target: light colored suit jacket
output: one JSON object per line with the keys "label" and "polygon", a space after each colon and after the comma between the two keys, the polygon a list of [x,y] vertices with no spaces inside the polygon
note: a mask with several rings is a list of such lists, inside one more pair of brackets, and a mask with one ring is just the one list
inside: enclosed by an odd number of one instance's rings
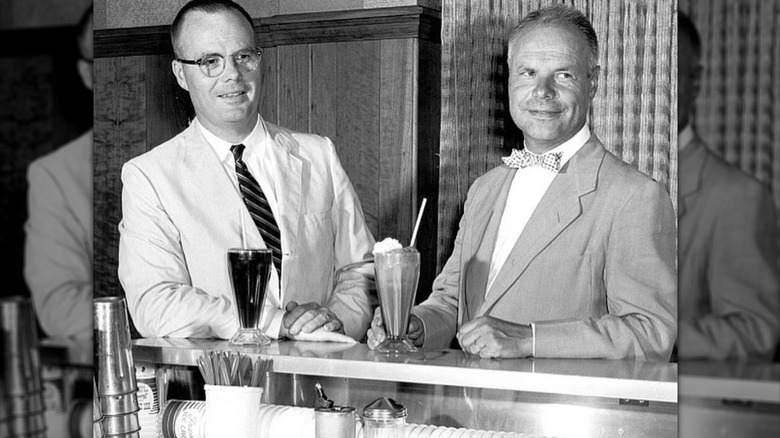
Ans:
{"label": "light colored suit jacket", "polygon": [[[236,187],[195,122],[176,137],[123,165],[123,218],[120,224],[119,277],[127,298],[130,313],[140,333],[148,337],[231,337],[239,326],[227,268],[227,249],[241,247],[241,214],[246,222],[248,247],[265,247]],[[376,300],[374,290],[371,264],[336,275],[337,269],[370,257],[374,240],[366,225],[360,203],[329,139],[315,135],[297,133],[266,122],[272,145],[267,148],[267,158],[277,172],[269,177],[275,188],[279,211],[276,218],[280,229],[283,251],[282,272],[283,302],[270,293],[266,299],[265,319],[290,301],[313,302],[328,306],[343,321],[346,334],[359,339],[366,333]]]}
{"label": "light colored suit jacket", "polygon": [[93,132],[90,130],[75,140],[30,164],[28,171],[29,188],[28,197],[28,219],[25,225],[26,236],[24,274],[33,299],[40,324],[48,336],[88,338],[92,336],[93,262],[93,153]]}
{"label": "light colored suit jacket", "polygon": [[436,278],[431,297],[412,311],[424,321],[426,348],[441,348],[448,345],[461,324],[483,315],[518,323],[536,323],[536,357],[669,360],[676,333],[675,225],[673,209],[668,195],[661,186],[609,153],[595,135],[561,169],[533,213],[486,297],[485,292],[491,258],[508,192],[516,170],[503,165],[478,178],[470,189],[452,254],[440,275]]}
{"label": "light colored suit jacket", "polygon": [[736,358],[771,359],[780,333],[780,289],[777,270],[777,249],[776,214],[769,191],[759,183],[711,153],[698,137],[680,152],[679,167],[680,180],[679,201],[679,311],[680,323],[678,353],[679,359],[719,359]]}

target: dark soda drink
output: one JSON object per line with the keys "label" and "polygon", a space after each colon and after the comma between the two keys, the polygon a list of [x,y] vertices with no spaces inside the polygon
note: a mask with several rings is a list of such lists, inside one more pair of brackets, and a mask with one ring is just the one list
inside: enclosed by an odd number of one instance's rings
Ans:
{"label": "dark soda drink", "polygon": [[[228,254],[228,263],[229,273],[236,303],[241,331],[248,330],[256,330],[255,336],[259,335],[262,313],[268,282],[270,277],[272,262],[272,252],[267,249],[229,249]],[[246,339],[247,343],[256,343]]]}

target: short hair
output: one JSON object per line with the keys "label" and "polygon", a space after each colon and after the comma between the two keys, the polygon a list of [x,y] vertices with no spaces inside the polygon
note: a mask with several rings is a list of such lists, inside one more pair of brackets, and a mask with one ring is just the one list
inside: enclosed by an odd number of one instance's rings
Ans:
{"label": "short hair", "polygon": [[591,67],[595,67],[598,63],[599,51],[598,38],[590,22],[579,10],[560,4],[556,4],[539,9],[528,14],[518,22],[518,23],[511,31],[508,39],[509,45],[525,29],[535,25],[572,25],[578,29],[585,37],[590,48],[591,60]]}
{"label": "short hair", "polygon": [[[77,44],[79,53],[82,58],[86,58],[86,54],[85,41],[89,33],[93,33],[93,27],[91,23],[93,15],[93,7],[91,4],[83,13],[77,25]],[[89,54],[91,60],[93,54]]]}
{"label": "short hair", "polygon": [[240,13],[247,21],[254,31],[254,23],[251,17],[245,9],[238,4],[230,0],[191,0],[180,9],[173,21],[170,31],[174,53],[178,56],[178,42],[185,16],[190,12],[199,11],[209,13],[214,13],[224,11],[234,11]]}
{"label": "short hair", "polygon": [[702,46],[699,33],[695,25],[688,15],[678,10],[678,30],[679,36],[685,36],[691,44],[697,58],[701,58]]}

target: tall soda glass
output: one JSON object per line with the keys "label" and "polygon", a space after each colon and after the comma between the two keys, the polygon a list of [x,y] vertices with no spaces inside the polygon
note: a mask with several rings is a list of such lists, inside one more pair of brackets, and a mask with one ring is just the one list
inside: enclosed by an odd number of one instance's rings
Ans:
{"label": "tall soda glass", "polygon": [[376,281],[386,336],[385,340],[375,348],[379,353],[398,354],[415,352],[417,349],[408,338],[407,334],[410,317],[410,312],[415,300],[420,270],[420,253],[413,246],[381,252],[374,253],[374,262]]}
{"label": "tall soda glass", "polygon": [[270,345],[270,339],[261,331],[261,320],[266,292],[272,268],[272,251],[267,249],[235,249],[229,249],[227,253],[229,274],[238,312],[240,327],[237,333],[229,340],[229,344],[250,345]]}

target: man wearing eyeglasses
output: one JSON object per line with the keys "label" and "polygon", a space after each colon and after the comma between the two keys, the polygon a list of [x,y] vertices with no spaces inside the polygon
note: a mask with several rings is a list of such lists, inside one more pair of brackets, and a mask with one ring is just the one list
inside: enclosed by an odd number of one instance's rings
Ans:
{"label": "man wearing eyeglasses", "polygon": [[273,254],[273,267],[263,314],[262,329],[272,338],[341,333],[360,339],[368,328],[375,297],[368,263],[374,240],[365,223],[362,208],[329,138],[294,132],[264,121],[259,115],[262,51],[256,47],[252,19],[242,7],[228,0],[192,0],[181,9],[170,28],[175,57],[171,67],[179,85],[189,92],[196,116],[188,128],[169,141],[126,163],[123,169],[123,218],[120,224],[119,274],[137,330],[145,337],[231,337],[239,327],[227,265],[227,249],[241,247],[244,233],[248,248],[269,248]]}

